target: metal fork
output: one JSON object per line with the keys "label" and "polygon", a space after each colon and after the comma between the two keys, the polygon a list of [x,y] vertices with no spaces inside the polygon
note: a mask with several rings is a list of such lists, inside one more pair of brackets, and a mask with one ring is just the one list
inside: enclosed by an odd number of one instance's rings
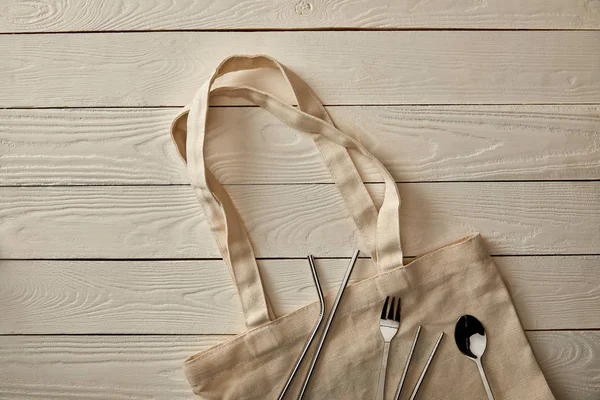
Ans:
{"label": "metal fork", "polygon": [[384,347],[377,394],[376,400],[384,400],[385,383],[389,355],[390,343],[398,331],[400,322],[400,298],[398,298],[396,303],[396,298],[388,296],[385,301],[382,310],[380,322],[380,328],[382,336],[384,340]]}

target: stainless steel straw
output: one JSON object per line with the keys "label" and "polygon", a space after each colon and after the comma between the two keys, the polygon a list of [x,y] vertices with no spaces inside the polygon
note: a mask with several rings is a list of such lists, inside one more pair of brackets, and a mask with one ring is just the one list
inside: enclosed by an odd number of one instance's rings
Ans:
{"label": "stainless steel straw", "polygon": [[332,307],[316,350],[312,358],[307,375],[303,383],[301,391],[298,397],[298,400],[302,399],[305,393],[314,369],[326,338],[328,332],[348,282],[352,271],[359,255],[359,250],[356,250],[347,268],[345,275],[338,291],[337,296]]}
{"label": "stainless steel straw", "polygon": [[289,377],[278,398],[278,400],[282,400],[300,366],[322,323],[325,311],[325,305],[324,298],[318,275],[314,261],[313,256],[309,254],[308,259],[314,283],[319,297],[320,309],[319,315],[316,323],[308,339],[303,348]]}
{"label": "stainless steel straw", "polygon": [[399,400],[401,393],[403,389],[406,378],[413,354],[419,337],[420,332],[422,327],[419,326],[414,337],[410,351],[407,358],[403,372],[401,378],[397,391],[395,395],[395,400]]}
{"label": "stainless steel straw", "polygon": [[410,400],[414,400],[420,387],[422,382],[429,367],[435,354],[442,339],[444,335],[444,332],[442,332],[439,337],[425,366],[420,376],[412,393],[410,397]]}

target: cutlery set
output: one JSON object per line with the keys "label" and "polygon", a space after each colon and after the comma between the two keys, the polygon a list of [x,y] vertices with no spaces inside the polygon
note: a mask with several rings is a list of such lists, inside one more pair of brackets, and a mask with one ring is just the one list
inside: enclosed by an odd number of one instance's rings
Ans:
{"label": "cutlery set", "polygon": [[[484,327],[478,319],[470,315],[464,315],[457,321],[455,329],[455,341],[459,350],[470,359],[476,363],[484,385],[488,400],[495,400],[483,368],[482,359],[487,343],[487,339]],[[383,305],[380,323],[380,328],[384,343],[382,362],[376,400],[384,400],[387,366],[391,341],[399,330],[401,310],[401,299],[388,296]],[[418,326],[416,333],[411,346],[394,400],[399,400],[402,393],[414,351],[417,344],[422,327]],[[445,332],[441,332],[418,379],[409,399],[414,400],[443,338]]]}
{"label": "cutlery set", "polygon": [[[457,321],[455,329],[455,341],[459,350],[470,359],[476,363],[484,385],[488,400],[495,400],[483,368],[482,359],[487,343],[487,339],[484,327],[478,319],[470,315],[464,315]],[[384,400],[385,384],[389,354],[390,342],[399,330],[400,320],[400,309],[401,299],[387,296],[383,306],[380,324],[380,328],[384,343],[382,363],[376,400]],[[417,344],[422,327],[418,326],[416,333],[411,346],[394,400],[400,399],[415,348]],[[429,367],[444,336],[444,332],[441,332],[409,398],[411,400],[415,399]]]}
{"label": "cutlery set", "polygon": [[[382,362],[376,400],[384,400],[385,386],[390,343],[398,331],[400,323],[400,308],[401,300],[388,296],[384,303],[380,323],[380,328],[384,341],[384,346]],[[395,400],[399,399],[403,389],[412,358],[422,327],[418,326],[400,381],[398,388],[395,395]],[[415,399],[422,382],[443,337],[444,333],[442,331],[422,371],[410,397],[411,400]],[[388,304],[391,298],[391,303],[388,308]]]}
{"label": "cutlery set", "polygon": [[[495,400],[483,368],[482,360],[487,344],[487,338],[485,330],[481,322],[472,315],[463,315],[457,321],[454,334],[456,346],[460,352],[476,363],[479,372],[487,395],[488,400]],[[387,296],[382,307],[379,325],[381,334],[384,341],[378,388],[375,400],[384,400],[388,361],[391,342],[399,330],[401,318],[401,298]],[[307,373],[303,381],[297,400],[303,399],[309,384],[323,346],[359,254],[359,250],[356,250],[349,264],[318,342],[316,350],[311,359]],[[279,395],[278,400],[283,399],[302,363],[322,324],[326,309],[324,297],[313,257],[309,255],[308,259],[313,279],[319,299],[320,311],[316,322],[286,382]],[[409,351],[394,399],[399,400],[403,390],[412,359],[422,328],[418,325],[411,347]],[[422,370],[409,398],[411,400],[415,399],[423,381],[444,336],[444,332],[441,332]]]}

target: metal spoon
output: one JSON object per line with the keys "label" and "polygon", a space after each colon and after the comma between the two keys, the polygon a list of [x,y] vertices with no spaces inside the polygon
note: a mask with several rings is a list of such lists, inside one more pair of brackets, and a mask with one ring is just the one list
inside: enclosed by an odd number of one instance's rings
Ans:
{"label": "metal spoon", "polygon": [[492,392],[483,367],[481,359],[485,351],[487,343],[487,339],[484,327],[478,319],[470,315],[464,315],[457,321],[455,329],[455,338],[456,344],[459,350],[470,359],[476,363],[480,374],[489,400],[494,400]]}

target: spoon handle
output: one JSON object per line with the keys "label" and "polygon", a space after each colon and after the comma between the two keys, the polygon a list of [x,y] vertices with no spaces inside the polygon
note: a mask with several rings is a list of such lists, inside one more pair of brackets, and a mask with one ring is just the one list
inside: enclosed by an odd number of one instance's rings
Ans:
{"label": "spoon handle", "polygon": [[494,397],[491,390],[489,383],[482,365],[481,358],[478,358],[476,361],[477,366],[479,371],[487,394],[488,400],[494,400]]}

